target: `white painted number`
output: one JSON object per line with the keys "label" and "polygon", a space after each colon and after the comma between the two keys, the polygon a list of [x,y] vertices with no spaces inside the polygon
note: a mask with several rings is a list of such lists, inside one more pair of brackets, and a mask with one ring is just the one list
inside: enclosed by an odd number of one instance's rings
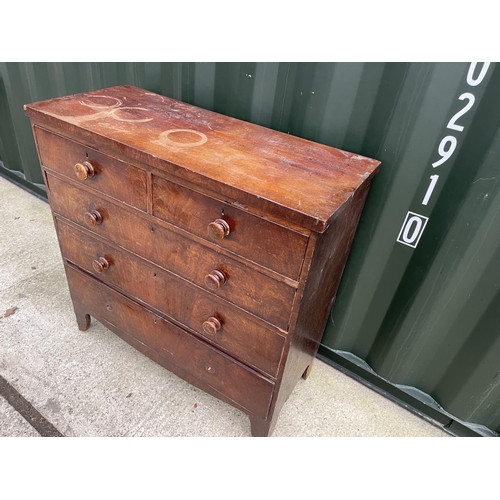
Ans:
{"label": "white painted number", "polygon": [[467,99],[468,101],[465,107],[455,114],[448,123],[447,128],[461,132],[464,130],[464,127],[456,124],[456,121],[462,116],[468,112],[472,107],[474,105],[475,99],[474,95],[470,93],[465,93],[460,95],[458,99],[463,100]]}
{"label": "white painted number", "polygon": [[[405,229],[403,233],[402,238],[406,243],[412,244],[418,236],[422,227],[423,222],[419,217],[413,216],[407,222]],[[411,237],[409,234],[411,230]],[[415,227],[412,228],[413,224]]]}
{"label": "white painted number", "polygon": [[490,63],[488,62],[483,63],[481,70],[476,79],[474,75],[475,70],[478,63],[476,62],[472,62],[469,69],[467,76],[467,83],[471,86],[476,86],[480,84],[484,78],[488,70]]}
{"label": "white painted number", "polygon": [[[416,248],[429,218],[409,211],[406,216],[396,241],[405,245]],[[464,132],[464,126],[457,123],[459,119],[465,115],[475,105],[475,96],[470,92],[466,92],[457,97],[461,101],[467,101],[464,107],[455,114],[449,121],[447,125],[447,129],[459,132]],[[438,167],[446,162],[453,154],[457,147],[457,138],[451,135],[447,135],[441,141],[438,147],[438,151],[440,158],[431,165],[434,168]],[[490,64],[489,62],[480,63],[472,62],[469,67],[467,74],[466,81],[469,86],[474,87],[478,86],[484,79],[488,71]],[[429,185],[422,201],[422,205],[427,206],[438,181],[440,175],[431,175]],[[477,67],[481,64],[480,68]]]}
{"label": "white painted number", "polygon": [[[446,162],[451,156],[455,150],[457,145],[457,139],[452,136],[447,136],[442,139],[438,148],[438,151],[441,156],[441,159],[431,164],[435,168]],[[445,147],[448,142],[450,145],[447,150]]]}
{"label": "white painted number", "polygon": [[434,189],[438,179],[439,179],[439,175],[432,175],[431,177],[430,175],[431,182],[428,188],[424,198],[422,202],[422,205],[427,205],[427,204]]}
{"label": "white painted number", "polygon": [[428,219],[427,217],[411,212],[408,212],[401,228],[397,241],[411,247],[416,248],[418,243],[427,223]]}

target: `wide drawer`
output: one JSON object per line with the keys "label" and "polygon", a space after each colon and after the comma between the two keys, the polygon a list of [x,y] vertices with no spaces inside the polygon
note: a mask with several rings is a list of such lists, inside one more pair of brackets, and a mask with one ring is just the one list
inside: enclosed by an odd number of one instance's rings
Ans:
{"label": "wide drawer", "polygon": [[288,327],[291,309],[296,288],[271,278],[221,253],[210,249],[201,244],[151,222],[118,205],[87,191],[78,188],[52,175],[47,174],[50,202],[53,211],[79,224],[85,224],[84,217],[86,213],[98,212],[102,218],[102,222],[98,224],[87,226],[89,230],[202,287],[206,287],[205,278],[215,270],[222,272],[227,278],[224,284],[212,292],[247,310],[286,331]]}
{"label": "wide drawer", "polygon": [[109,323],[154,351],[170,365],[178,366],[184,373],[188,373],[245,409],[261,418],[266,418],[274,388],[273,383],[187,332],[160,318],[149,310],[99,282],[67,265],[65,265],[71,296],[74,302],[82,305],[88,313],[97,319]]}
{"label": "wide drawer", "polygon": [[272,376],[276,376],[284,344],[284,337],[266,326],[254,317],[197,287],[143,260],[124,250],[111,246],[88,235],[57,218],[58,235],[63,257],[105,282],[117,287],[129,295],[177,321],[210,340],[238,359],[267,373]]}
{"label": "wide drawer", "polygon": [[[147,184],[145,171],[119,160],[112,158],[90,148],[34,126],[34,131],[41,163],[45,167],[54,170],[91,188],[104,193],[116,199],[143,211],[147,210]],[[80,179],[75,172],[75,164],[82,164],[89,161],[93,169],[95,175],[88,175],[85,180]]]}
{"label": "wide drawer", "polygon": [[211,241],[215,241],[220,246],[293,279],[298,280],[308,240],[308,236],[251,214],[227,204],[153,175],[153,215]]}

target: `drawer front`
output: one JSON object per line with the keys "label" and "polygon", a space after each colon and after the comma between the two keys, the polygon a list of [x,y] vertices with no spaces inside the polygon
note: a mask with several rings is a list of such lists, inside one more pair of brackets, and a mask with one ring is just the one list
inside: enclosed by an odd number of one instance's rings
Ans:
{"label": "drawer front", "polygon": [[[153,215],[218,244],[226,249],[293,279],[298,280],[307,243],[307,236],[238,209],[232,206],[155,176],[153,176]],[[208,226],[212,222],[211,232],[215,239],[208,235]],[[224,222],[226,224],[225,231],[230,233],[224,236]]]}
{"label": "drawer front", "polygon": [[[116,199],[143,211],[147,210],[147,184],[145,171],[113,158],[107,156],[85,146],[46,131],[34,126],[34,131],[40,158],[40,162],[43,166],[56,171],[66,176],[83,183],[87,186],[102,192]],[[83,165],[85,161],[89,162],[93,170],[93,174],[88,172],[86,180],[82,180],[75,171],[75,164]]]}
{"label": "drawer front", "polygon": [[178,366],[250,412],[262,418],[267,416],[274,387],[273,383],[187,332],[160,318],[142,306],[97,281],[66,265],[66,272],[72,299],[86,308],[89,314],[100,320],[108,322],[156,352],[169,363]]}
{"label": "drawer front", "polygon": [[[117,205],[71,185],[48,173],[47,177],[52,210],[78,224],[84,224],[89,230],[202,287],[206,288],[205,277],[215,270],[222,272],[227,279],[213,293],[241,307],[286,331],[288,326],[291,309],[296,290],[292,287],[262,274],[246,266],[231,258],[157,225],[153,225],[146,220]],[[102,217],[102,223],[88,226],[84,221],[84,214],[97,211]]]}
{"label": "drawer front", "polygon": [[272,376],[276,376],[284,344],[284,338],[243,311],[171,274],[164,271],[124,250],[112,247],[85,234],[57,218],[57,229],[63,257],[105,282],[114,285],[129,295],[178,321],[220,346],[227,352],[244,362],[261,370]]}

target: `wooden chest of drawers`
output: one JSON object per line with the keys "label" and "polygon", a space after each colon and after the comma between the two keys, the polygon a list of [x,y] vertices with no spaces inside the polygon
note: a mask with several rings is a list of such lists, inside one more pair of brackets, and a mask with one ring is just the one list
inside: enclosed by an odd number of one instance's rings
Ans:
{"label": "wooden chest of drawers", "polygon": [[260,127],[129,86],[120,86],[90,93],[54,99],[24,106],[31,121],[79,328],[87,330],[91,315],[140,351],[189,382],[249,414],[253,436],[269,436],[282,406],[301,377],[307,377],[330,311],[370,184],[380,162]]}

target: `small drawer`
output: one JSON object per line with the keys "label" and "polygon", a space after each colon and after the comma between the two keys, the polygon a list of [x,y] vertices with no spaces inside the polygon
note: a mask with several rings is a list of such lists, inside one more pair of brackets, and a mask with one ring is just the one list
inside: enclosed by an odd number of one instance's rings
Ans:
{"label": "small drawer", "polygon": [[212,388],[251,413],[263,419],[267,416],[274,388],[274,383],[180,328],[160,318],[149,310],[92,278],[69,266],[65,265],[72,300],[82,306],[99,321],[104,321],[114,326],[158,354],[166,367],[175,371],[171,365],[179,367],[183,374],[187,373],[191,376]]}
{"label": "small drawer", "polygon": [[63,257],[105,282],[119,288],[128,295],[163,313],[210,340],[238,359],[274,377],[276,377],[284,344],[284,337],[241,310],[225,302],[177,277],[154,266],[126,251],[112,247],[84,233],[61,220],[56,219],[58,236]]}
{"label": "small drawer", "polygon": [[63,175],[80,182],[86,186],[104,193],[120,201],[143,211],[147,211],[147,187],[145,171],[113,158],[109,157],[90,148],[34,126],[34,132],[42,166],[58,172]]}
{"label": "small drawer", "polygon": [[[285,331],[288,330],[289,320],[296,289],[289,285],[265,275],[220,252],[215,251],[184,236],[151,223],[119,205],[103,199],[87,191],[81,190],[48,173],[47,178],[51,206],[53,211],[105,238],[176,274],[258,316]],[[224,283],[217,285],[212,277],[217,271],[225,276]]]}
{"label": "small drawer", "polygon": [[294,280],[298,280],[308,240],[308,236],[251,214],[227,204],[153,175],[153,215],[211,241],[228,250],[275,271]]}

